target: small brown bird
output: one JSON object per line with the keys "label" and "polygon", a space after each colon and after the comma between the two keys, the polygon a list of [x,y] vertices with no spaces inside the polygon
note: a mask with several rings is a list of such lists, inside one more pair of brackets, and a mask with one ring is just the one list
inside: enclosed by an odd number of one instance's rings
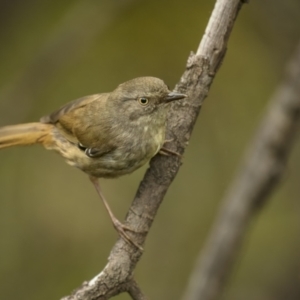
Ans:
{"label": "small brown bird", "polygon": [[115,228],[123,238],[138,247],[129,237],[124,230],[131,230],[119,222],[112,212],[100,189],[98,177],[112,178],[130,173],[143,165],[161,150],[168,153],[167,149],[162,148],[165,141],[166,120],[169,102],[185,98],[186,95],[175,92],[171,92],[162,80],[152,77],[139,77],[119,85],[113,92],[91,95],[72,101],[50,115],[41,118],[40,122],[13,125],[0,128],[0,149],[13,146],[24,145],[41,144],[47,149],[57,151],[66,159],[67,163],[80,169],[88,174],[108,212]]}

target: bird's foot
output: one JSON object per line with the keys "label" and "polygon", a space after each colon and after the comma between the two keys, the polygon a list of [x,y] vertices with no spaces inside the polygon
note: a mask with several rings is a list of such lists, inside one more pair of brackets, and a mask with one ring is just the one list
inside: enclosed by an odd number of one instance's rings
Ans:
{"label": "bird's foot", "polygon": [[129,243],[130,244],[131,244],[137,248],[141,251],[145,250],[144,249],[130,238],[126,231],[130,231],[134,233],[138,233],[138,232],[127,226],[121,223],[116,217],[112,218],[112,222],[114,227],[120,236],[124,241]]}
{"label": "bird's foot", "polygon": [[182,155],[179,153],[175,151],[173,151],[165,147],[165,144],[168,143],[172,142],[175,139],[168,139],[164,141],[164,143],[163,147],[159,150],[159,154],[166,156],[169,156],[174,155],[180,158],[182,158]]}

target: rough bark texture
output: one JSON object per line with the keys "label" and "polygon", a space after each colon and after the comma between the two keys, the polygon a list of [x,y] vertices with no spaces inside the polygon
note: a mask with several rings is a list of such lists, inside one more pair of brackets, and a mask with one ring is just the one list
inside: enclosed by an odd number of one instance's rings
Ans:
{"label": "rough bark texture", "polygon": [[[191,54],[188,60],[186,70],[175,89],[188,95],[187,99],[173,104],[170,110],[167,139],[174,140],[169,145],[170,149],[182,154],[187,145],[194,125],[202,104],[208,93],[209,88],[225,54],[227,42],[235,20],[243,1],[237,0],[217,0],[203,39],[196,54]],[[140,185],[134,200],[127,215],[125,224],[140,233],[127,232],[138,245],[143,245],[158,209],[169,187],[176,175],[181,165],[181,159],[176,156],[162,156],[158,155],[152,159],[143,180]],[[92,281],[86,282],[69,296],[62,300],[73,300],[77,299],[92,300],[107,299],[126,290],[132,297],[132,273],[142,254],[140,250],[120,238],[111,251],[106,267]],[[135,299],[145,299],[143,295]],[[139,290],[136,283],[135,287]]]}
{"label": "rough bark texture", "polygon": [[213,300],[218,298],[224,286],[225,281],[233,264],[250,222],[265,202],[279,181],[284,172],[287,158],[292,144],[296,137],[295,132],[299,128],[300,108],[300,42],[294,56],[287,67],[286,74],[283,81],[272,98],[267,112],[247,153],[243,164],[225,198],[218,217],[209,239],[203,251],[200,255],[194,271],[191,277],[187,291],[183,299],[188,300]]}

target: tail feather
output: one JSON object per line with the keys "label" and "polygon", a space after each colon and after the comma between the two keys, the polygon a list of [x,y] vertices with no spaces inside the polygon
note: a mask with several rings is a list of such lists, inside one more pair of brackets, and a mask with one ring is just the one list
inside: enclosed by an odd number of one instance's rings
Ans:
{"label": "tail feather", "polygon": [[44,144],[49,136],[50,130],[54,126],[50,124],[46,124],[35,122],[37,123],[29,123],[0,127],[0,149],[8,147],[16,146],[20,145]]}

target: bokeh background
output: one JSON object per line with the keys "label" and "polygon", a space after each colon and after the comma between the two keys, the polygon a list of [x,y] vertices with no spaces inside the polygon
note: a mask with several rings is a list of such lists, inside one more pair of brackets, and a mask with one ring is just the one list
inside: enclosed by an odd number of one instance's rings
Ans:
{"label": "bokeh background", "polygon": [[[162,78],[173,88],[184,70],[189,53],[196,50],[214,5],[214,0],[188,0],[182,1],[160,0],[42,0],[0,0],[0,125],[34,121],[71,100],[85,95],[113,90],[119,83],[135,77],[149,75]],[[167,195],[148,238],[144,255],[136,271],[136,277],[146,294],[152,299],[179,299],[183,292],[198,252],[204,244],[223,196],[232,178],[247,145],[281,76],[286,61],[290,56],[300,36],[300,2],[296,0],[275,0],[253,1],[242,9],[230,40],[227,55],[208,96],[183,159],[183,165]],[[5,149],[0,152],[0,299],[46,300],[57,299],[68,294],[85,280],[91,279],[104,267],[110,250],[117,236],[103,207],[86,175],[70,167],[57,154],[35,147]],[[300,147],[299,142],[294,148],[284,180],[251,226],[222,299],[265,300],[300,299],[300,201]],[[123,219],[146,168],[116,180],[101,180],[103,190],[117,216]],[[119,295],[116,299],[129,299],[128,295]]]}

